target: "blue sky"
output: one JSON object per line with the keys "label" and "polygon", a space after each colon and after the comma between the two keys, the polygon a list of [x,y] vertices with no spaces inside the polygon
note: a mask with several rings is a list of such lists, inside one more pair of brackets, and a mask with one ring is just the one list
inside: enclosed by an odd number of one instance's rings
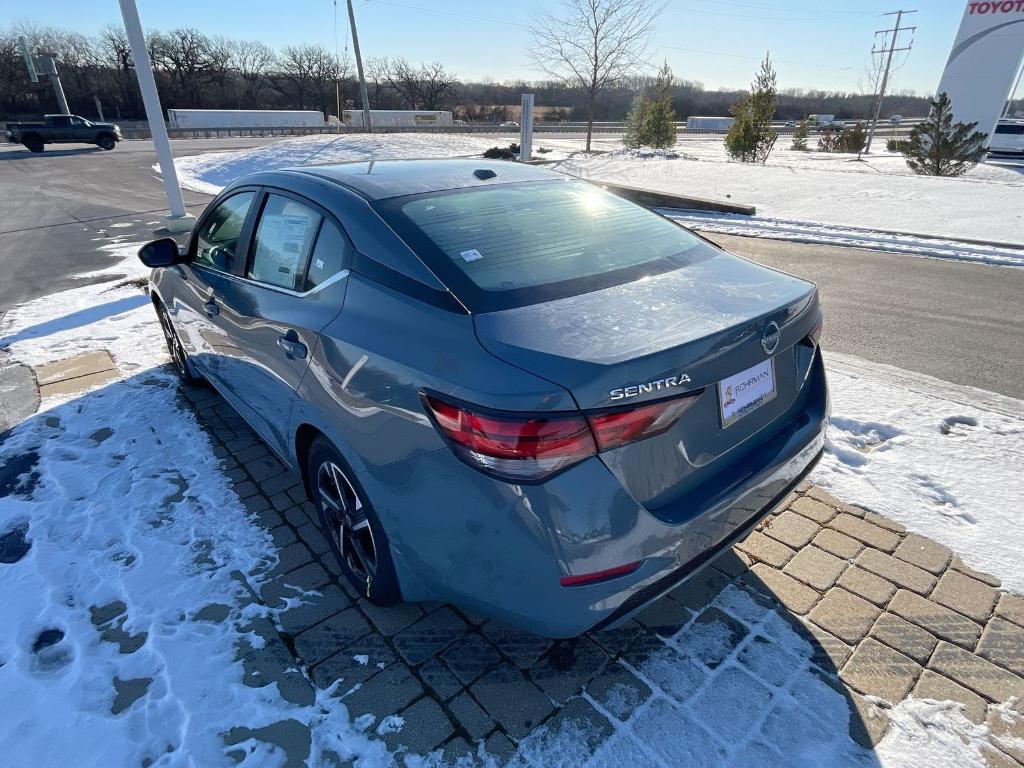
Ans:
{"label": "blue sky", "polygon": [[[874,30],[890,26],[879,14],[901,7],[896,0],[832,0],[825,2],[810,0],[669,0],[649,50],[652,65],[666,58],[679,78],[703,81],[709,88],[746,86],[766,48],[777,61],[780,87],[854,90],[868,87],[866,69]],[[534,9],[555,3],[533,0],[505,3],[479,0],[354,0],[364,56],[403,56],[412,61],[439,59],[465,79],[536,79],[541,75],[532,69],[525,51],[529,39],[525,25]],[[211,34],[261,40],[272,45],[314,42],[334,46],[334,9],[332,0],[136,0],[146,28],[195,26]],[[892,88],[930,92],[936,87],[965,5],[965,0],[924,0],[905,7],[918,9],[909,22],[918,26],[912,53],[901,58]],[[18,15],[14,19],[66,26],[89,34],[120,18],[116,1],[47,0],[34,16]],[[343,45],[348,32],[344,0],[338,0],[338,31]]]}

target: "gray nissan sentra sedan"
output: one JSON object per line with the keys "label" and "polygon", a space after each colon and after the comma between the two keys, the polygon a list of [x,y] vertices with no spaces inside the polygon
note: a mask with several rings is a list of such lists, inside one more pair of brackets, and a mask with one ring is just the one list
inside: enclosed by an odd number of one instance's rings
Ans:
{"label": "gray nissan sentra sedan", "polygon": [[355,589],[377,604],[437,599],[549,636],[566,637],[618,623],[682,582],[747,533],[793,489],[820,457],[829,404],[819,340],[823,320],[815,285],[730,255],[673,222],[591,184],[536,167],[454,160],[356,163],[258,173],[226,187],[199,220],[186,250],[165,239],[145,246],[139,256],[153,270],[150,292],[178,372],[185,381],[208,380],[302,478],[335,555]]}

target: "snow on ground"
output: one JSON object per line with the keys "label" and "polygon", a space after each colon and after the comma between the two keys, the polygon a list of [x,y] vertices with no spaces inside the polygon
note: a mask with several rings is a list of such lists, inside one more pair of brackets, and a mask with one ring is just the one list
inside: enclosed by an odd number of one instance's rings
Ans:
{"label": "snow on ground", "polygon": [[812,222],[692,210],[660,209],[662,213],[690,228],[703,231],[806,243],[817,243],[929,257],[1007,266],[1024,266],[1024,248],[999,247],[959,241],[892,233],[858,227],[818,224]]}
{"label": "snow on ground", "polygon": [[811,479],[846,501],[865,506],[949,547],[974,568],[998,576],[1006,589],[1024,594],[1024,537],[1020,504],[1024,493],[1024,402],[848,356],[826,352],[833,408],[826,455]]}
{"label": "snow on ground", "polygon": [[[916,176],[911,172],[900,155],[877,150],[866,162],[857,162],[855,156],[776,149],[765,166],[734,162],[728,159],[721,137],[684,136],[673,150],[680,156],[672,160],[659,155],[640,159],[627,149],[596,156],[576,155],[552,166],[559,170],[590,179],[635,185],[657,190],[756,205],[756,223],[763,217],[803,225],[813,223],[939,236],[1024,244],[1024,166],[981,164],[964,177],[953,179]],[[781,136],[779,145],[789,141]]]}
{"label": "snow on ground", "polygon": [[[588,179],[635,185],[657,190],[756,205],[759,215],[750,217],[675,210],[671,215],[687,225],[718,232],[823,243],[1012,266],[1024,266],[1024,250],[964,242],[968,240],[1024,245],[1024,164],[994,163],[980,165],[962,178],[946,179],[915,176],[899,154],[880,151],[863,163],[848,155],[776,149],[765,167],[729,161],[720,136],[684,136],[671,151],[634,151],[621,149],[619,137],[596,134],[594,146],[605,154],[581,155],[582,138],[541,133],[535,137],[535,145],[552,150],[536,156],[556,161],[551,168]],[[211,195],[244,174],[283,167],[374,159],[480,156],[486,148],[519,140],[515,134],[382,134],[374,135],[313,136],[284,140],[249,150],[209,153],[175,159],[182,186]]]}
{"label": "snow on ground", "polygon": [[[381,742],[373,741],[350,723],[345,709],[323,691],[313,705],[301,707],[285,701],[275,683],[259,689],[243,684],[243,665],[237,655],[259,648],[262,640],[243,627],[270,613],[251,601],[251,594],[278,556],[268,533],[250,521],[166,365],[163,340],[148,300],[134,287],[115,287],[115,281],[70,290],[11,310],[0,327],[0,340],[20,362],[37,363],[89,350],[109,348],[124,378],[80,396],[47,399],[41,412],[6,434],[0,447],[0,463],[20,467],[18,486],[0,488],[0,537],[14,533],[16,562],[7,549],[0,573],[4,606],[0,645],[0,763],[13,766],[74,764],[101,767],[147,764],[219,766],[236,764],[227,754],[221,736],[234,728],[258,728],[289,718],[315,726],[312,755],[321,756],[329,749],[350,759],[363,754],[371,765],[390,762]],[[285,756],[257,741],[243,740],[244,766],[281,765]],[[125,617],[112,642],[101,638],[100,624]],[[137,245],[119,248],[130,273]]]}
{"label": "snow on ground", "polygon": [[[175,166],[182,186],[201,193],[214,194],[237,178],[250,173],[288,167],[368,160],[480,157],[487,148],[508,145],[519,140],[518,134],[460,134],[395,133],[371,135],[317,135],[279,141],[249,150],[207,153],[175,159]],[[552,159],[563,159],[582,146],[578,140],[561,139],[537,135],[533,146],[552,150],[536,156]]]}
{"label": "snow on ground", "polygon": [[[277,556],[267,532],[248,520],[166,365],[159,329],[145,296],[113,280],[53,295],[12,310],[0,325],[0,341],[20,361],[36,364],[99,348],[110,349],[124,379],[63,400],[48,399],[42,412],[14,429],[0,446],[0,463],[18,461],[24,469],[17,487],[0,489],[0,536],[18,531],[30,547],[17,562],[0,565],[5,607],[0,643],[0,730],[4,761],[14,765],[76,763],[93,766],[137,765],[146,760],[168,765],[231,765],[220,735],[238,727],[258,728],[290,717],[312,728],[312,766],[330,750],[363,766],[389,766],[394,761],[362,720],[352,724],[343,705],[323,691],[310,707],[288,703],[275,683],[259,689],[245,685],[239,653],[261,645],[247,623],[269,615],[249,597]],[[703,625],[694,620],[637,662],[635,670],[656,694],[621,723],[629,688],[599,706],[616,726],[588,766],[821,764],[832,766],[982,766],[989,730],[969,723],[956,704],[908,699],[886,710],[894,726],[876,750],[866,753],[846,736],[852,711],[845,697],[821,679],[809,662],[814,650],[769,606],[731,585],[713,603],[729,618]],[[1024,535],[1011,505],[1024,496],[1024,403],[839,355],[828,355],[834,412],[827,456],[813,478],[849,502],[864,504],[950,546],[970,564],[1001,577],[1006,587],[1024,591]],[[558,732],[542,726],[521,744],[520,758],[536,768],[579,764],[584,744],[594,738],[587,725],[570,719]],[[117,643],[100,637],[96,609],[121,602],[125,619]],[[242,765],[280,765],[284,755],[249,739]],[[109,274],[143,274],[134,261],[135,244],[110,246],[127,260]],[[731,621],[745,627],[742,642],[729,644]],[[406,764],[437,766],[437,754],[424,761],[410,757]],[[386,718],[381,728],[398,727],[396,718]]]}

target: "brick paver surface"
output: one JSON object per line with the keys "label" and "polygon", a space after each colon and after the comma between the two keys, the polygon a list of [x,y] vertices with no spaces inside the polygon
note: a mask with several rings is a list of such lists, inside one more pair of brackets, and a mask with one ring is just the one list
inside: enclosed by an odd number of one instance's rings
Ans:
{"label": "brick paver surface", "polygon": [[[276,682],[287,699],[303,706],[313,702],[309,680],[340,698],[353,718],[399,716],[405,725],[380,731],[389,748],[423,755],[437,749],[447,761],[477,766],[480,745],[499,763],[544,765],[579,764],[593,754],[598,764],[687,765],[695,754],[717,755],[727,764],[785,764],[786,740],[794,733],[809,733],[822,747],[849,736],[867,747],[880,741],[889,719],[871,696],[895,703],[909,695],[960,702],[969,720],[994,722],[995,706],[1015,696],[1024,701],[1024,598],[998,590],[998,579],[974,571],[948,549],[869,511],[846,503],[808,484],[736,548],[619,628],[563,642],[536,637],[454,606],[410,603],[383,610],[362,600],[339,574],[298,477],[285,469],[234,411],[209,388],[188,388],[183,391],[214,441],[214,450],[255,522],[266,527],[279,547],[279,563],[269,575],[259,598],[277,609],[301,594],[303,603],[251,627],[266,643],[243,657],[248,685]],[[292,764],[303,764],[310,742],[288,720],[253,732],[224,734],[231,745],[252,737],[282,746]],[[1020,723],[998,720],[1000,752],[991,755],[991,765],[1016,765]],[[117,633],[117,611],[96,610],[95,622]],[[697,716],[702,712],[729,712],[729,717]],[[558,751],[572,745],[571,759]]]}

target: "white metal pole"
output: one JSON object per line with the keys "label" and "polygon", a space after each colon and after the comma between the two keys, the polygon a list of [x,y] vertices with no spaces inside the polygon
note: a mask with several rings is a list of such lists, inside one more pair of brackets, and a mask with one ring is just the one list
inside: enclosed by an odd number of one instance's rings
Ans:
{"label": "white metal pole", "polygon": [[521,94],[521,117],[520,124],[521,130],[520,149],[519,162],[525,162],[532,159],[532,142],[534,123],[533,111],[534,103],[534,94]]}
{"label": "white metal pole", "polygon": [[347,0],[347,9],[350,22],[354,53],[357,66],[363,114],[363,121],[364,129],[371,134],[373,130],[371,119],[371,114],[366,83],[353,6],[351,0]]}
{"label": "white metal pole", "polygon": [[60,108],[63,115],[71,115],[70,110],[67,102],[59,75],[60,74],[53,74],[49,76]]}
{"label": "white metal pole", "polygon": [[119,0],[121,10],[142,97],[169,204],[170,214],[164,221],[166,228],[169,232],[185,232],[192,228],[196,217],[187,213],[178,180],[154,77],[135,0]]}

